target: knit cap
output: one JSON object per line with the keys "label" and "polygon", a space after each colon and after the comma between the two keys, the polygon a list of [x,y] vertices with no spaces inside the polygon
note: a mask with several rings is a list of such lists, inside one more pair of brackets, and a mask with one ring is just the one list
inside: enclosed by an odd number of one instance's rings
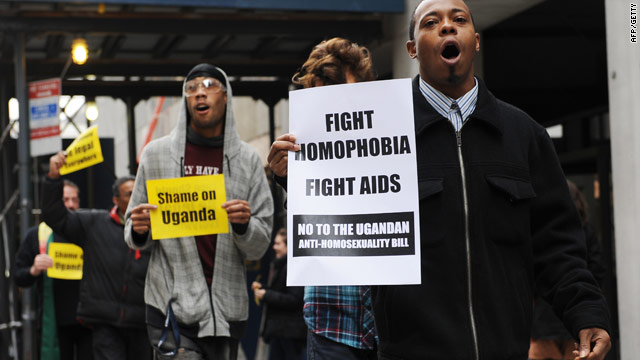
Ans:
{"label": "knit cap", "polygon": [[220,69],[210,64],[202,63],[197,65],[191,69],[187,76],[186,81],[199,77],[211,77],[219,80],[222,85],[226,87],[226,78],[220,70]]}

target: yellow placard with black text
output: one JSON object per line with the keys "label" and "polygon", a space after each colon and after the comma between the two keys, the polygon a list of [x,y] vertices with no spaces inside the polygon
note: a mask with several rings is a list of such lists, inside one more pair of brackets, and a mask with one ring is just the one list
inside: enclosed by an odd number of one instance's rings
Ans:
{"label": "yellow placard with black text", "polygon": [[77,171],[94,165],[103,162],[103,157],[97,130],[97,125],[94,125],[77,137],[69,146],[66,150],[66,162],[60,169],[60,174],[63,175]]}
{"label": "yellow placard with black text", "polygon": [[78,280],[82,279],[83,271],[83,249],[75,244],[51,242],[48,249],[48,254],[53,260],[53,266],[47,270],[47,276],[58,279],[71,280]]}
{"label": "yellow placard with black text", "polygon": [[150,211],[151,232],[153,240],[191,236],[225,233],[229,232],[227,213],[221,206],[226,200],[226,195],[223,174],[217,175],[195,176],[168,179],[148,180],[146,184],[149,204],[158,205],[157,209]]}

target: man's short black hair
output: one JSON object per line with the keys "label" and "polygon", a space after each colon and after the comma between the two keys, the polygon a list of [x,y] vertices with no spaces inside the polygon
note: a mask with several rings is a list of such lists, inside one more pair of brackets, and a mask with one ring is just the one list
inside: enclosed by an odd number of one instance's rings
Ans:
{"label": "man's short black hair", "polygon": [[127,175],[116,179],[116,180],[112,186],[112,190],[114,198],[115,197],[119,197],[120,193],[120,189],[121,185],[128,181],[135,181],[135,177],[131,175]]}
{"label": "man's short black hair", "polygon": [[422,1],[416,5],[413,10],[412,13],[410,20],[409,27],[409,39],[410,41],[414,41],[415,40],[414,36],[415,26],[415,18],[417,9],[420,5],[422,2]]}
{"label": "man's short black hair", "polygon": [[[415,40],[414,36],[415,26],[415,17],[417,9],[420,5],[422,1],[421,2],[417,4],[412,13],[409,25],[409,38],[410,42]],[[475,21],[473,17],[473,15],[470,9],[469,8],[469,12],[471,19],[471,21],[475,29]]]}

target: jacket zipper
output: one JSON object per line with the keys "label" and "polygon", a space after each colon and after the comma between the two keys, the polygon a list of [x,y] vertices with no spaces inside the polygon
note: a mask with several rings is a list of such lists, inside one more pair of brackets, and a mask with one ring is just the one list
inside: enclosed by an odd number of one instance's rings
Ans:
{"label": "jacket zipper", "polygon": [[[207,286],[208,290],[210,307],[211,311],[211,315],[213,319],[213,329],[214,333],[213,337],[217,335],[217,329],[216,318],[213,303],[213,301],[212,286]],[[180,171],[181,177],[185,177],[185,165],[184,167],[185,158],[183,155],[180,159]],[[206,280],[205,278],[205,282],[206,284]]]}
{"label": "jacket zipper", "polygon": [[461,173],[462,187],[464,210],[465,232],[466,257],[467,269],[468,305],[475,355],[474,359],[479,360],[479,356],[478,339],[473,306],[472,285],[471,254],[469,230],[469,212],[465,170],[464,162],[462,153],[461,134],[461,130],[456,131],[456,136],[458,155]]}
{"label": "jacket zipper", "polygon": [[[227,164],[228,176],[231,177],[231,173],[230,160],[228,155],[226,154],[225,153],[225,157],[227,161],[226,162]],[[223,167],[224,169],[224,165],[223,163]]]}
{"label": "jacket zipper", "polygon": [[213,303],[213,301],[212,286],[208,286],[209,293],[209,297],[210,303],[211,313],[213,320],[214,335],[212,336],[217,336],[217,329],[216,318]]}

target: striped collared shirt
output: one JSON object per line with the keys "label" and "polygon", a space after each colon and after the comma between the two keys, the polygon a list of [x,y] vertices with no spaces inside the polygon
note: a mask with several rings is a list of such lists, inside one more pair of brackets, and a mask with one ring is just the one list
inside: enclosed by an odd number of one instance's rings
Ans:
{"label": "striped collared shirt", "polygon": [[[474,78],[475,85],[470,91],[458,99],[453,99],[439,91],[420,78],[420,91],[432,107],[440,114],[451,121],[456,131],[459,131],[465,122],[475,109],[478,95],[478,84],[477,79]],[[460,112],[456,111],[456,108],[460,108]]]}

